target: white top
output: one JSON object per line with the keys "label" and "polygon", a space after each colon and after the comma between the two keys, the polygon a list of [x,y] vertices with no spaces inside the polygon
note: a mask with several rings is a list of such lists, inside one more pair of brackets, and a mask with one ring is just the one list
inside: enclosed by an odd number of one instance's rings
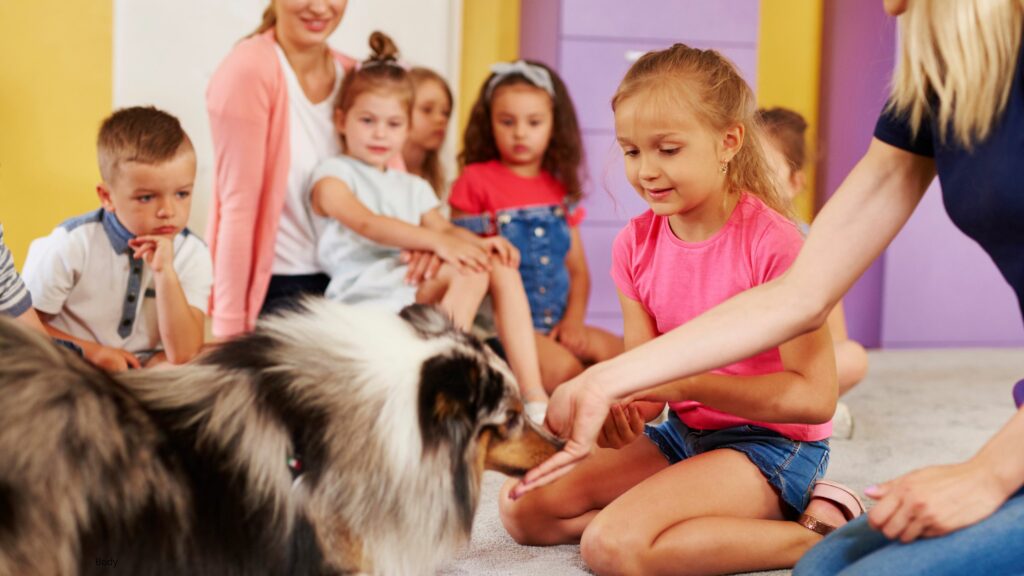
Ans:
{"label": "white top", "polygon": [[[314,222],[319,234],[317,253],[320,267],[332,278],[325,294],[329,298],[352,304],[371,302],[397,311],[415,301],[416,286],[405,285],[404,279],[407,266],[399,261],[400,249],[376,243],[352,231],[334,219],[314,216]],[[420,177],[390,169],[383,171],[347,156],[337,156],[325,160],[316,167],[310,182],[315,183],[324,178],[335,178],[347,184],[361,203],[374,213],[394,218],[419,226],[423,215],[440,204],[429,183]]]}
{"label": "white top", "polygon": [[[141,259],[135,260],[127,243],[133,236],[112,214],[101,209],[64,222],[49,235],[32,241],[22,275],[38,310],[53,316],[50,325],[73,336],[137,354],[161,349],[152,270]],[[185,229],[174,238],[174,267],[189,305],[206,312],[212,283],[212,261],[206,243]]]}
{"label": "white top", "polygon": [[329,97],[318,103],[311,102],[304,92],[281,47],[274,43],[284,74],[288,96],[289,118],[290,158],[285,201],[281,215],[275,245],[275,253],[272,269],[272,274],[287,275],[313,274],[322,272],[316,262],[316,241],[308,209],[307,197],[311,186],[310,174],[321,160],[337,155],[341,152],[340,141],[333,122],[333,112],[344,72],[340,63],[333,59],[335,70],[335,82]]}

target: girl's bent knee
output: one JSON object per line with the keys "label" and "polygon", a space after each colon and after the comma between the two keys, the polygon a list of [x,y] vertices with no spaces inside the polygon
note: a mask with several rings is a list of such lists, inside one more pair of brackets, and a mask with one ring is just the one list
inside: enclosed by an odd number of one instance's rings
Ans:
{"label": "girl's bent knee", "polygon": [[641,551],[641,544],[635,541],[635,538],[616,527],[602,521],[599,515],[588,526],[581,537],[580,548],[581,555],[586,565],[597,574],[639,574],[639,566],[636,562]]}

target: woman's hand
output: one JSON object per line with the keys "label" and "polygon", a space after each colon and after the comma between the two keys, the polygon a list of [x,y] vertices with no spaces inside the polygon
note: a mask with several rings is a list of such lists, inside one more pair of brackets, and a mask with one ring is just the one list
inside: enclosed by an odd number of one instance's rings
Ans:
{"label": "woman's hand", "polygon": [[613,401],[596,382],[591,382],[596,365],[573,379],[559,386],[549,400],[548,409],[545,423],[552,432],[568,441],[563,449],[529,472],[510,492],[510,496],[515,499],[536,488],[547,484],[566,474],[581,460],[591,453],[601,432]]}
{"label": "woman's hand", "polygon": [[597,445],[601,447],[619,449],[628,445],[643,435],[646,420],[638,405],[630,403],[628,404],[617,404],[613,405],[597,440]]}
{"label": "woman's hand", "polygon": [[941,536],[974,524],[989,516],[1005,502],[1008,496],[991,469],[974,460],[958,464],[927,467],[865,490],[865,494],[878,501],[868,514],[869,524],[891,539],[907,543],[922,537]]}
{"label": "woman's hand", "polygon": [[407,264],[408,268],[405,280],[406,283],[412,285],[418,285],[435,277],[443,261],[433,252],[413,250],[403,250],[400,255],[401,261]]}

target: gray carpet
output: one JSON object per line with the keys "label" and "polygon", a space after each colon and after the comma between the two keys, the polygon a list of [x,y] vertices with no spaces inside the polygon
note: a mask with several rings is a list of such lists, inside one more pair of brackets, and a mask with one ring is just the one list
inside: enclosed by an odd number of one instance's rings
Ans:
{"label": "gray carpet", "polygon": [[[1024,376],[1024,349],[958,350],[880,351],[870,353],[871,367],[867,378],[844,398],[850,407],[855,424],[852,440],[834,440],[829,477],[861,490],[865,487],[922,466],[960,461],[970,456],[1014,413],[1010,387]],[[471,545],[441,573],[452,576],[523,575],[541,576],[590,574],[582,562],[576,545],[545,548],[518,546],[504,531],[496,512],[497,491],[505,477],[488,472],[485,477],[482,502],[476,517]],[[773,571],[759,574],[784,575],[789,571]]]}

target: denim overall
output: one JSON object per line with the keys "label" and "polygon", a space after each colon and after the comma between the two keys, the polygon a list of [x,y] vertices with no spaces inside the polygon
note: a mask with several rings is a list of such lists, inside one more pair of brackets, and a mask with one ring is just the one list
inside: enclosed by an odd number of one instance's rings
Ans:
{"label": "denim overall", "polygon": [[568,300],[569,278],[565,262],[571,241],[570,230],[565,218],[566,207],[559,205],[500,210],[495,214],[484,214],[453,219],[453,223],[482,236],[502,235],[521,252],[520,273],[528,299],[535,329],[543,333],[549,332],[562,318]]}

